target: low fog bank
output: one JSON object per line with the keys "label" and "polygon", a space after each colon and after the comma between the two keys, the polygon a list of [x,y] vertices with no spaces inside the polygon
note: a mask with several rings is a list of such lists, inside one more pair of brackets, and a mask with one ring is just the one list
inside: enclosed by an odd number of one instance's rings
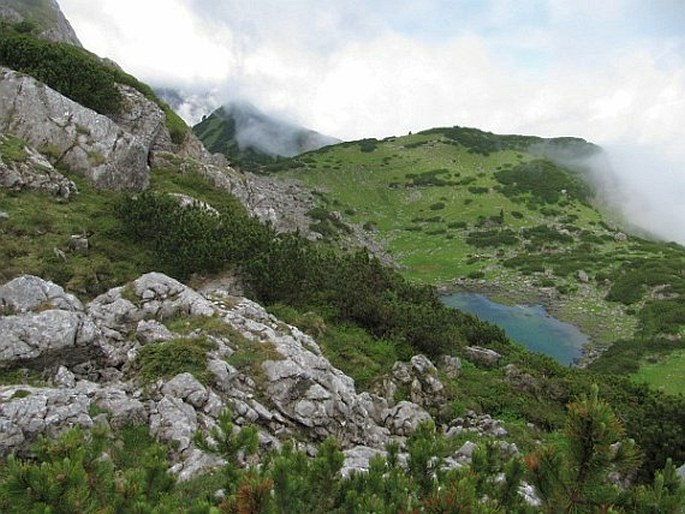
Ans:
{"label": "low fog bank", "polygon": [[598,198],[605,208],[617,217],[619,222],[623,222],[627,230],[646,236],[685,244],[685,160],[653,148],[631,144],[611,144],[602,146],[602,151],[596,154],[585,161],[591,172],[591,178],[598,192]]}

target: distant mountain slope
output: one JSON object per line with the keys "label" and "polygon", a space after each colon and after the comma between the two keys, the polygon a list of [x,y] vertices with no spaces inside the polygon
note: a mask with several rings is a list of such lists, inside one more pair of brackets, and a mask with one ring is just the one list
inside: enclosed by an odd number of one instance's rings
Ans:
{"label": "distant mountain slope", "polygon": [[[487,272],[498,260],[494,253],[501,244],[475,244],[480,232],[493,231],[497,234],[515,233],[516,244],[509,244],[507,254],[517,247],[523,250],[527,237],[521,237],[520,230],[542,225],[568,231],[585,230],[612,232],[599,226],[602,216],[590,204],[593,193],[580,169],[583,159],[600,152],[599,148],[581,139],[569,138],[545,139],[537,137],[509,135],[501,136],[469,128],[453,127],[429,130],[404,137],[393,137],[380,141],[373,139],[344,143],[302,155],[293,160],[288,176],[327,192],[327,198],[344,217],[377,230],[389,248],[406,267],[408,274],[417,279],[441,283],[476,271]],[[493,254],[493,260],[471,258],[485,252]],[[556,165],[561,159],[569,168]]]}
{"label": "distant mountain slope", "polygon": [[0,19],[11,23],[28,22],[26,29],[33,25],[37,34],[44,39],[55,42],[63,42],[78,46],[82,46],[71,25],[61,11],[56,0],[0,0]]}
{"label": "distant mountain slope", "polygon": [[276,119],[263,113],[251,104],[243,102],[233,102],[218,109],[201,122],[193,127],[193,131],[211,152],[224,154],[234,163],[246,165],[270,162],[275,157],[290,157],[339,142],[339,140],[293,124]]}

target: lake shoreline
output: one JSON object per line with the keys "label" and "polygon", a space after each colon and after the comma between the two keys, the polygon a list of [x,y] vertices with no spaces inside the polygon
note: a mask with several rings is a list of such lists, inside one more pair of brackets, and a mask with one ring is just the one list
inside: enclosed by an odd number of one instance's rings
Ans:
{"label": "lake shoreline", "polygon": [[581,346],[581,357],[571,365],[582,368],[587,366],[603,352],[609,345],[598,342],[605,332],[604,327],[588,323],[588,319],[568,309],[569,301],[561,297],[554,288],[542,288],[525,283],[517,284],[516,288],[480,279],[474,279],[460,278],[449,284],[444,284],[437,287],[438,292],[442,296],[461,292],[482,294],[492,301],[506,305],[537,305],[542,307],[552,316],[559,320],[574,326],[588,337],[588,342]]}

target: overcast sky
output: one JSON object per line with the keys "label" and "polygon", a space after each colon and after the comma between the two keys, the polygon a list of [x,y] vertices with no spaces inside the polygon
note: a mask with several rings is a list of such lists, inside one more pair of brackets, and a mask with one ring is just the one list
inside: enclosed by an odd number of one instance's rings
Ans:
{"label": "overcast sky", "polygon": [[608,147],[644,148],[664,161],[633,172],[639,180],[630,186],[639,190],[657,176],[677,181],[664,187],[685,226],[685,172],[681,166],[685,158],[685,0],[220,0],[58,0],[85,47],[100,55],[112,58],[128,71],[154,86],[172,86],[200,93],[219,102],[239,98],[250,100],[260,108],[343,140],[397,135],[438,126],[467,125],[501,133],[521,133],[547,136],[576,135]]}

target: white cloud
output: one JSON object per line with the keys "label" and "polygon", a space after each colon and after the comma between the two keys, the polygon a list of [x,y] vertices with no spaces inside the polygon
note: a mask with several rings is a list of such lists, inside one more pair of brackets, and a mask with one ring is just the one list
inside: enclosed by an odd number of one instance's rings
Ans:
{"label": "white cloud", "polygon": [[209,30],[213,28],[198,17],[183,0],[93,0],[60,0],[61,5],[67,17],[76,28],[78,35],[85,47],[99,55],[109,57],[124,66],[126,70],[144,80],[159,84],[185,84],[194,82],[217,83],[227,80],[234,66],[234,57],[231,52],[232,40],[230,33]]}

